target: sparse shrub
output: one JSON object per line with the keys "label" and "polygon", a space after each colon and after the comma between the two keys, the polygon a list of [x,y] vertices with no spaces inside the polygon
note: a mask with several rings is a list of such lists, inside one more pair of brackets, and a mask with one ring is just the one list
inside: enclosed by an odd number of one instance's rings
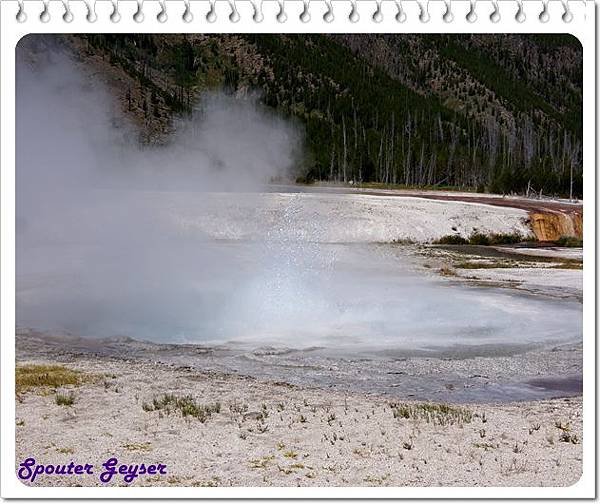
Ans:
{"label": "sparse shrub", "polygon": [[71,406],[74,404],[75,400],[75,396],[72,392],[64,393],[60,393],[60,392],[56,394],[55,399],[56,404],[62,406]]}
{"label": "sparse shrub", "polygon": [[437,240],[434,241],[433,244],[458,245],[477,245],[481,246],[514,244],[522,242],[525,238],[520,233],[493,233],[488,235],[479,232],[475,232],[467,239],[458,234],[446,235]]}
{"label": "sparse shrub", "polygon": [[559,439],[561,442],[565,442],[574,444],[578,444],[580,442],[578,437],[577,434],[573,434],[565,431],[560,435]]}
{"label": "sparse shrub", "polygon": [[178,410],[183,417],[190,416],[196,418],[203,423],[210,418],[212,414],[221,412],[221,405],[219,402],[203,405],[196,402],[191,395],[180,397],[173,394],[165,394],[158,398],[154,398],[152,404],[142,403],[142,409],[147,412],[156,411],[164,411],[167,415],[173,410]]}
{"label": "sparse shrub", "polygon": [[579,247],[577,248],[583,247],[583,239],[575,237],[569,236],[562,236],[557,240],[555,242],[556,245],[562,247]]}
{"label": "sparse shrub", "polygon": [[459,234],[453,234],[451,235],[446,235],[434,241],[433,240],[433,244],[452,245],[465,245],[470,242]]}
{"label": "sparse shrub", "polygon": [[525,239],[522,235],[518,233],[495,233],[488,236],[488,238],[490,245],[501,245],[521,243]]}
{"label": "sparse shrub", "polygon": [[490,240],[488,236],[484,234],[480,233],[474,233],[470,236],[468,241],[470,245],[479,245],[486,246],[490,245]]}

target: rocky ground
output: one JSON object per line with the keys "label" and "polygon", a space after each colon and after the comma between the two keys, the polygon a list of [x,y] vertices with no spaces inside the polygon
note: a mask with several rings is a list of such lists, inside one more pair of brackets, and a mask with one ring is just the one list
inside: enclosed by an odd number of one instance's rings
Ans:
{"label": "rocky ground", "polygon": [[[40,475],[34,485],[99,485],[104,461],[114,457],[124,464],[166,464],[166,475],[138,475],[130,485],[219,486],[481,486],[569,486],[579,479],[582,469],[582,404],[581,397],[522,403],[450,406],[398,401],[374,395],[338,393],[316,388],[304,388],[219,373],[205,373],[182,367],[104,358],[78,358],[70,358],[64,366],[81,372],[78,384],[59,387],[34,387],[18,392],[16,421],[17,465],[31,456],[40,464],[93,464],[92,475]],[[126,484],[118,473],[109,482],[110,486]],[[18,365],[58,363],[38,360]]]}

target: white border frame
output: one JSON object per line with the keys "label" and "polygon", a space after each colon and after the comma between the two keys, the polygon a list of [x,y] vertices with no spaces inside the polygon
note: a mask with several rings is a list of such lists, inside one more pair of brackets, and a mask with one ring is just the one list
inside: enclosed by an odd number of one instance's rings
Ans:
{"label": "white border frame", "polygon": [[[236,24],[229,20],[230,4],[224,0],[216,2],[217,20],[211,24],[205,20],[210,5],[207,0],[190,2],[194,20],[188,24],[183,21],[184,2],[179,0],[167,0],[168,21],[162,24],[155,19],[161,5],[155,0],[144,1],[145,20],[141,24],[132,20],[139,4],[134,0],[119,0],[120,23],[111,22],[112,3],[107,0],[98,0],[96,4],[97,22],[86,21],[87,5],[79,0],[70,0],[70,8],[75,18],[69,24],[62,19],[64,9],[62,1],[50,0],[50,22],[42,23],[39,18],[44,6],[42,0],[27,0],[24,5],[28,18],[23,24],[14,19],[20,5],[15,1],[0,0],[0,34],[2,70],[0,83],[1,137],[0,144],[1,248],[1,385],[1,496],[5,498],[200,498],[459,498],[541,498],[591,498],[595,496],[595,354],[595,141],[595,4],[591,1],[572,1],[568,4],[574,17],[568,25],[562,20],[563,4],[555,0],[549,2],[549,22],[543,23],[537,19],[543,5],[541,0],[523,2],[526,21],[519,24],[514,18],[519,1],[500,1],[501,22],[494,23],[488,18],[494,7],[490,0],[477,0],[477,22],[469,23],[464,19],[471,5],[465,0],[452,0],[453,22],[447,23],[441,19],[446,8],[445,1],[403,1],[402,5],[407,15],[406,23],[398,23],[394,17],[397,11],[393,1],[385,0],[382,5],[383,21],[377,24],[371,19],[378,3],[374,0],[358,0],[359,22],[351,23],[347,17],[352,7],[351,1],[333,1],[335,21],[328,23],[322,19],[328,7],[323,0],[312,0],[310,6],[311,22],[303,23],[298,19],[304,4],[299,0],[285,0],[286,23],[275,20],[280,7],[278,1],[263,2],[264,21],[254,23],[252,3],[248,0],[237,0],[235,5],[241,17]],[[468,487],[393,487],[389,488],[317,487],[302,488],[250,487],[208,488],[160,487],[69,487],[29,487],[18,481],[15,472],[15,402],[14,398],[15,334],[15,48],[20,38],[29,33],[130,33],[135,32],[190,33],[365,33],[571,33],[583,44],[584,106],[583,130],[584,190],[584,282],[583,313],[584,321],[583,476],[572,487]],[[421,5],[427,5],[431,19],[426,24],[418,19]]]}

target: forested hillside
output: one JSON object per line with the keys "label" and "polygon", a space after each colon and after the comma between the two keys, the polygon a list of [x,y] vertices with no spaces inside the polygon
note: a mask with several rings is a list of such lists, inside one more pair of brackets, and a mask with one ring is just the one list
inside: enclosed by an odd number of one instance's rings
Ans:
{"label": "forested hillside", "polygon": [[167,141],[174,115],[186,115],[198,104],[203,90],[220,89],[239,95],[256,93],[265,105],[298,120],[305,130],[306,154],[298,179],[445,187],[460,187],[504,193],[533,191],[568,196],[572,186],[574,197],[582,194],[582,52],[579,43],[570,36],[542,35],[479,35],[79,35],[66,39],[85,63],[96,65],[114,83],[124,108],[139,123],[144,142]]}

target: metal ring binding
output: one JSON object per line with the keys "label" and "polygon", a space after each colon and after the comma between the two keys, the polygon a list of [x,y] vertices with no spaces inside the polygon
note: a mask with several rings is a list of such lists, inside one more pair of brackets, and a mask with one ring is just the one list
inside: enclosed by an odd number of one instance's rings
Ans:
{"label": "metal ring binding", "polygon": [[451,23],[453,21],[454,17],[454,16],[451,10],[451,0],[444,0],[445,5],[446,9],[445,13],[443,15],[443,21],[447,23]]}
{"label": "metal ring binding", "polygon": [[548,5],[549,1],[550,0],[542,0],[542,6],[543,6],[542,10],[537,18],[541,21],[539,22],[545,23],[549,21]]}
{"label": "metal ring binding", "polygon": [[571,12],[568,4],[569,0],[561,0],[564,10],[562,17],[563,22],[567,23],[571,22],[573,18],[573,14]]}
{"label": "metal ring binding", "polygon": [[209,0],[210,4],[210,8],[206,15],[206,20],[210,23],[211,23],[215,22],[217,18],[216,11],[216,0]]}
{"label": "metal ring binding", "polygon": [[236,0],[229,0],[230,9],[231,11],[229,15],[229,20],[233,23],[237,23],[240,19],[240,15],[237,9],[236,2]]}
{"label": "metal ring binding", "polygon": [[404,23],[406,21],[407,17],[407,16],[402,6],[402,0],[395,0],[395,1],[397,8],[397,12],[395,16],[396,21],[400,23]]}
{"label": "metal ring binding", "polygon": [[[73,21],[74,15],[71,9],[71,1],[83,1],[87,9],[86,20],[93,24],[97,19],[97,15],[95,10],[96,0],[61,0],[64,10],[62,18],[67,24]],[[373,22],[378,23],[383,22],[383,1],[394,1],[397,8],[395,18],[397,22],[402,23],[406,21],[407,17],[402,5],[402,0],[375,0],[376,8],[371,17]],[[416,0],[419,10],[419,20],[426,24],[431,18],[429,11],[429,0]],[[253,7],[253,20],[259,24],[264,18],[262,10],[263,0],[250,0]],[[551,0],[541,0],[541,9],[537,19],[542,23],[547,23],[550,19],[549,5]],[[322,20],[328,23],[334,21],[334,12],[332,0],[320,0],[327,8]],[[570,9],[569,0],[559,0],[563,8],[562,21],[569,24],[573,19],[573,14]],[[153,0],[158,2],[160,11],[155,18],[162,24],[168,20],[166,0]],[[358,6],[358,0],[349,0],[351,4],[351,10],[348,16],[349,21],[353,23],[360,21],[360,16]],[[523,0],[514,0],[517,6],[515,17],[516,22],[522,23],[526,21],[526,17]],[[25,10],[25,0],[16,0],[18,4],[18,10],[15,17],[18,23],[23,23],[28,19]],[[208,0],[210,6],[205,19],[211,23],[217,21],[216,2],[226,0]],[[51,20],[49,7],[51,0],[42,0],[43,8],[39,16],[40,22],[47,23]],[[302,0],[303,8],[299,18],[304,24],[311,20],[310,8],[310,0]],[[498,0],[490,0],[493,8],[488,18],[494,23],[498,23],[501,18]],[[452,10],[452,0],[443,0],[445,7],[443,18],[445,22],[450,23],[455,19]],[[469,0],[470,7],[465,19],[470,23],[475,22],[478,18],[476,11],[477,0]],[[231,9],[229,20],[233,23],[238,22],[241,17],[236,5],[236,0],[227,0]],[[110,20],[115,23],[120,22],[119,0],[110,0],[112,5]],[[280,8],[276,16],[277,22],[284,23],[288,20],[285,8],[285,0],[276,0]],[[190,0],[182,0],[185,7],[182,17],[183,21],[189,24],[193,19]],[[143,5],[145,0],[137,0],[137,10],[132,18],[138,23],[142,23],[144,19]]]}
{"label": "metal ring binding", "polygon": [[157,14],[156,19],[161,23],[162,23],[166,22],[168,18],[166,6],[166,0],[158,0],[161,7],[161,11]]}
{"label": "metal ring binding", "polygon": [[189,23],[193,20],[193,15],[191,12],[190,0],[184,0],[185,9],[183,15],[182,13],[182,18],[184,22]]}
{"label": "metal ring binding", "polygon": [[328,23],[332,22],[334,19],[333,9],[332,2],[331,0],[324,0],[326,5],[328,9],[327,10],[323,16],[323,20]]}
{"label": "metal ring binding", "polygon": [[27,16],[25,12],[24,5],[24,0],[16,0],[18,1],[19,9],[16,15],[16,19],[18,23],[23,23],[27,20]]}
{"label": "metal ring binding", "polygon": [[375,11],[372,16],[372,20],[376,23],[380,23],[383,19],[382,6],[382,0],[376,0],[376,3],[377,7]]}
{"label": "metal ring binding", "polygon": [[133,16],[134,21],[137,23],[141,23],[143,22],[145,17],[143,11],[143,4],[144,0],[136,0],[137,2],[137,9],[134,15]]}
{"label": "metal ring binding", "polygon": [[431,18],[429,12],[429,0],[417,0],[420,12],[419,15],[419,19],[422,23],[426,23],[429,22],[430,18]]}
{"label": "metal ring binding", "polygon": [[263,11],[262,10],[263,0],[251,0],[251,2],[253,9],[253,21],[257,23],[261,23],[264,19]]}
{"label": "metal ring binding", "polygon": [[476,0],[470,0],[470,7],[469,11],[466,16],[466,20],[470,23],[474,23],[477,19],[476,8]]}
{"label": "metal ring binding", "polygon": [[360,16],[358,12],[357,4],[357,0],[350,0],[352,6],[351,11],[348,16],[349,21],[353,23],[355,23],[359,21],[360,20]]}
{"label": "metal ring binding", "polygon": [[96,0],[85,0],[86,8],[87,8],[86,19],[89,23],[93,23],[96,22],[97,18],[97,13],[96,15],[95,8]]}
{"label": "metal ring binding", "polygon": [[73,21],[73,15],[70,9],[69,0],[62,0],[63,6],[65,11],[62,17],[65,22],[69,23]]}
{"label": "metal ring binding", "polygon": [[110,16],[110,20],[114,23],[118,23],[120,21],[121,17],[121,16],[118,9],[118,0],[111,0],[113,6],[113,10]]}
{"label": "metal ring binding", "polygon": [[494,9],[490,15],[490,19],[493,23],[497,23],[500,21],[501,17],[500,15],[498,1],[496,0],[492,0],[492,4],[494,8]]}
{"label": "metal ring binding", "polygon": [[287,15],[285,12],[285,0],[277,0],[279,5],[279,11],[276,17],[277,21],[280,23],[285,23],[287,20]]}
{"label": "metal ring binding", "polygon": [[303,0],[303,10],[299,17],[300,21],[304,22],[305,23],[309,22],[311,18],[309,10],[310,0]]}
{"label": "metal ring binding", "polygon": [[43,0],[43,6],[44,6],[42,11],[40,14],[39,18],[42,23],[46,23],[50,21],[49,4],[49,0]]}
{"label": "metal ring binding", "polygon": [[524,12],[523,5],[523,0],[516,0],[518,7],[517,13],[515,15],[515,20],[520,23],[522,23],[526,20],[526,16]]}

